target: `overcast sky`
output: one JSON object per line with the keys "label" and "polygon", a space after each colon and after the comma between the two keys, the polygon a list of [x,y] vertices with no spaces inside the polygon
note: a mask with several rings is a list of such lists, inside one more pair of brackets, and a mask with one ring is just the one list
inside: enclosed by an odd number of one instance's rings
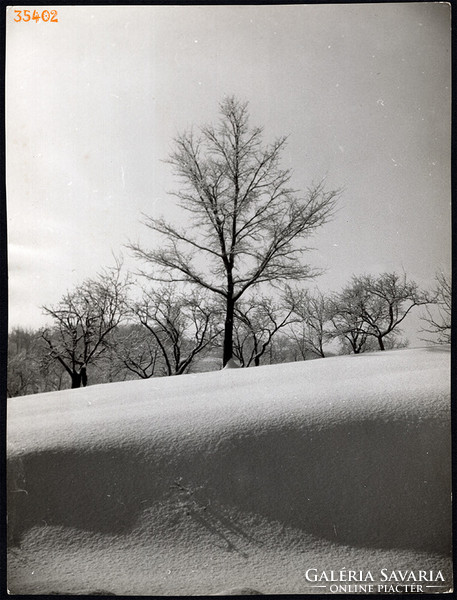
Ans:
{"label": "overcast sky", "polygon": [[422,286],[431,287],[436,270],[450,270],[450,6],[443,3],[392,3],[386,4],[274,6],[56,6],[59,23],[13,22],[16,15],[10,8],[7,18],[7,195],[9,262],[9,326],[38,327],[45,322],[40,305],[57,303],[66,291],[113,262],[112,253],[119,253],[130,239],[152,246],[156,241],[140,222],[142,212],[176,221],[182,217],[167,192],[178,186],[165,160],[172,149],[172,138],[180,131],[217,120],[219,103],[226,94],[249,101],[251,125],[263,125],[266,143],[281,135],[290,135],[282,166],[294,170],[294,187],[303,188],[325,177],[328,186],[345,188],[336,218],[317,232],[311,243],[316,249],[308,257],[310,263],[328,270],[316,283],[323,290],[338,290],[354,274],[402,269]]}

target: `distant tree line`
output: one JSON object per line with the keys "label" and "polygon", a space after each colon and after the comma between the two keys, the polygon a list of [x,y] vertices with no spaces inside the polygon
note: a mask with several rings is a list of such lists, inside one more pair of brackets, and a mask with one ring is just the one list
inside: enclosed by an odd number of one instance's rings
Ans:
{"label": "distant tree line", "polygon": [[[121,276],[122,264],[103,272],[98,277],[86,281],[64,296],[56,306],[43,308],[51,321],[50,326],[36,330],[16,328],[9,334],[7,391],[9,397],[110,382],[149,378],[220,369],[223,365],[224,306],[203,291],[161,284],[138,290],[127,276]],[[233,358],[242,367],[315,359],[337,354],[356,353],[405,347],[407,343],[401,336],[401,325],[414,307],[424,306],[422,318],[431,342],[450,343],[450,280],[442,274],[438,275],[435,289],[426,294],[404,274],[383,273],[377,276],[369,275],[356,276],[339,292],[324,294],[316,288],[287,287],[277,296],[253,295],[238,305],[234,315]]]}
{"label": "distant tree line", "polygon": [[10,334],[8,353],[8,396],[13,396],[136,378],[145,379],[220,368],[235,360],[241,367],[322,357],[334,352],[355,353],[399,347],[406,343],[400,336],[402,323],[416,306],[426,306],[424,332],[446,342],[450,337],[450,283],[444,275],[437,276],[437,288],[428,294],[402,274],[357,275],[339,292],[325,294],[308,286],[320,273],[303,260],[308,250],[306,240],[332,218],[341,190],[327,190],[321,181],[300,193],[291,186],[291,171],[280,168],[280,159],[287,138],[280,138],[268,145],[262,142],[263,129],[250,126],[247,105],[230,96],[220,104],[220,119],[217,126],[208,125],[177,136],[169,161],[181,185],[175,196],[187,219],[186,229],[144,214],[144,225],[160,238],[160,244],[150,250],[137,243],[128,244],[132,253],[144,266],[140,272],[144,286],[139,290],[130,273],[124,274],[122,260],[65,294],[57,305],[42,307],[51,325],[36,332],[17,328]]}

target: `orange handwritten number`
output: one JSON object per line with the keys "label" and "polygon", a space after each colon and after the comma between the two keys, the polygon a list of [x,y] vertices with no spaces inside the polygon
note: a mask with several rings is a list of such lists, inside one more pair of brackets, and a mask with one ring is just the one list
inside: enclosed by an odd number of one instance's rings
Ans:
{"label": "orange handwritten number", "polygon": [[13,12],[17,13],[17,18],[14,19],[15,22],[20,22],[21,20],[21,12],[23,11],[19,10],[16,10]]}
{"label": "orange handwritten number", "polygon": [[23,19],[25,23],[26,22],[30,21],[30,11],[28,10],[24,10],[24,15]]}
{"label": "orange handwritten number", "polygon": [[57,15],[57,10],[51,10],[51,22],[58,22]]}

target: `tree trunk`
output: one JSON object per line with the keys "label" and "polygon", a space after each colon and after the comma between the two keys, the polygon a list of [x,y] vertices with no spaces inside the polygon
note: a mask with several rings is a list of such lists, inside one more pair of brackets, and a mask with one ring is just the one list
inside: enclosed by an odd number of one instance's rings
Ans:
{"label": "tree trunk", "polygon": [[72,384],[71,385],[71,389],[73,389],[80,388],[81,384],[81,374],[77,372],[72,372],[71,375],[71,380]]}
{"label": "tree trunk", "polygon": [[260,358],[262,353],[259,352],[258,347],[258,343],[254,333],[254,366],[259,366],[260,364]]}
{"label": "tree trunk", "polygon": [[223,352],[223,365],[224,367],[233,355],[233,338],[234,316],[234,311],[235,303],[233,300],[231,292],[227,297],[226,312],[224,335]]}
{"label": "tree trunk", "polygon": [[385,348],[382,336],[377,337],[379,345],[381,351],[384,351],[385,349]]}
{"label": "tree trunk", "polygon": [[85,386],[86,388],[88,380],[87,379],[87,372],[86,367],[84,364],[81,368],[80,372],[81,382],[84,388]]}

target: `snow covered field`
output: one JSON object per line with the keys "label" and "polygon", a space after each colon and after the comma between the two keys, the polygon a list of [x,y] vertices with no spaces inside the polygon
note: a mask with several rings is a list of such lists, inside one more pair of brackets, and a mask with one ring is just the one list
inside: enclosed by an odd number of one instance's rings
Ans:
{"label": "snow covered field", "polygon": [[313,361],[112,384],[9,399],[8,404],[8,511],[9,529],[8,588],[14,594],[87,593],[102,592],[123,595],[208,595],[249,587],[265,594],[327,592],[306,579],[307,570],[363,570],[378,575],[381,569],[442,571],[445,582],[439,592],[451,588],[450,423],[450,355],[448,346],[329,358]]}

